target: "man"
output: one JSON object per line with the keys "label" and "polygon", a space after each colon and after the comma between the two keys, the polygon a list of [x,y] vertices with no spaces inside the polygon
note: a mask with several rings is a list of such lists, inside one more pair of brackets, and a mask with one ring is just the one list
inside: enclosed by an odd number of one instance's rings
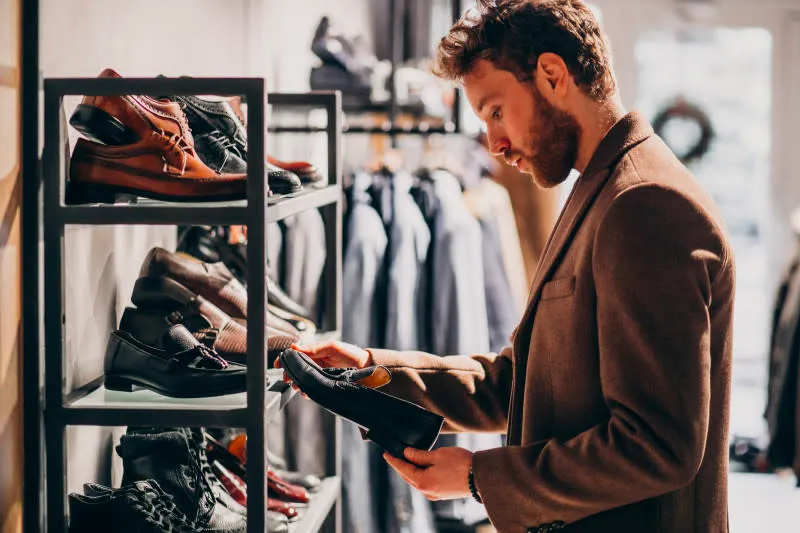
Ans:
{"label": "man", "polygon": [[404,479],[433,500],[471,496],[482,501],[499,533],[520,533],[561,529],[572,532],[727,532],[727,451],[734,274],[732,251],[713,203],[639,113],[625,113],[615,87],[608,44],[589,8],[578,0],[479,0],[479,6],[454,26],[438,47],[437,70],[442,77],[460,82],[473,109],[486,124],[490,148],[549,188],[562,182],[573,167],[581,174],[549,240],[532,286],[528,307],[511,339],[513,345],[497,354],[446,357],[375,350],[334,343],[299,348],[325,366],[386,365],[394,376],[385,390],[443,415],[450,431],[507,432],[508,446],[475,453],[462,449],[406,450],[406,461],[385,457]]}

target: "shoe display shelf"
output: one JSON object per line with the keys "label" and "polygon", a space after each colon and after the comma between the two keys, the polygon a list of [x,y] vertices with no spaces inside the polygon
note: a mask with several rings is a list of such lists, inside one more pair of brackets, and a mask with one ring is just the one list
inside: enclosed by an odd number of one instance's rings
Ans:
{"label": "shoe display shelf", "polygon": [[[320,328],[320,338],[338,338],[341,321],[342,190],[341,185],[341,102],[339,92],[266,95],[263,78],[135,78],[101,79],[44,79],[43,223],[44,237],[44,421],[45,488],[46,530],[50,533],[66,532],[66,427],[72,425],[105,426],[141,425],[235,427],[248,430],[248,533],[266,532],[267,461],[266,438],[270,420],[294,397],[294,390],[281,380],[282,371],[268,370],[266,334],[266,225],[308,209],[320,208],[325,223],[328,260],[323,275],[325,322]],[[64,271],[65,226],[72,225],[248,225],[248,363],[246,392],[220,397],[188,399],[169,398],[149,391],[119,392],[104,389],[102,376],[75,390],[65,391],[65,346],[64,279],[70,274]],[[65,95],[173,95],[210,94],[225,96],[243,95],[249,103],[247,132],[249,140],[246,200],[208,203],[180,203],[119,199],[116,204],[65,205],[65,186],[69,162],[67,127],[62,108]],[[317,107],[327,111],[328,186],[272,201],[268,198],[265,171],[265,103],[275,106]],[[332,417],[326,421],[327,465],[323,487],[291,529],[292,533],[340,532],[340,422]]]}

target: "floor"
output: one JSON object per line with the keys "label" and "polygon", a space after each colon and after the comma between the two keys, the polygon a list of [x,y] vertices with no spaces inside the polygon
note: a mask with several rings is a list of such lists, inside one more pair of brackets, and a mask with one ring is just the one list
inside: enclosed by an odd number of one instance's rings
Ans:
{"label": "floor", "polygon": [[770,475],[732,473],[729,480],[729,512],[731,533],[767,533],[796,533],[800,527],[798,523],[800,518],[800,488],[795,488],[795,477],[781,477]]}

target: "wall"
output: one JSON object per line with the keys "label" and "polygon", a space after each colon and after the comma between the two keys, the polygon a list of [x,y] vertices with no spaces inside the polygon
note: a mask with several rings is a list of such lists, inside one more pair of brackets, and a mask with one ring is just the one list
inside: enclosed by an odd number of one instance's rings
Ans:
{"label": "wall", "polygon": [[20,16],[21,0],[0,0],[0,118],[0,218],[0,330],[0,533],[15,533],[21,531],[21,481],[22,477],[21,432],[21,402],[19,354],[21,350],[20,247],[20,218],[21,182],[19,173],[20,155],[20,97],[19,66]]}

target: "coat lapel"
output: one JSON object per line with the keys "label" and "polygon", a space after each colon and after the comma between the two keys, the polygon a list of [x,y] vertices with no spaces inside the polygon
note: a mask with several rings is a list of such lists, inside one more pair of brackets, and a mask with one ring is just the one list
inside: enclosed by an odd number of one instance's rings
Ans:
{"label": "coat lapel", "polygon": [[[524,328],[531,320],[539,301],[543,285],[547,282],[566,251],[570,242],[597,196],[613,172],[613,168],[629,149],[652,136],[653,131],[648,122],[637,112],[632,112],[620,119],[609,131],[599,145],[583,174],[579,177],[569,198],[550,236],[535,275],[526,310],[520,325],[520,329]],[[528,351],[521,346],[525,356]]]}
{"label": "coat lapel", "polygon": [[549,280],[554,270],[568,249],[568,246],[596,198],[613,173],[614,167],[627,151],[653,135],[653,130],[645,118],[636,111],[626,115],[611,128],[597,148],[584,173],[579,177],[569,198],[549,238],[536,272],[532,286],[526,311],[513,337],[515,367],[511,414],[509,418],[509,444],[518,444],[521,437],[518,417],[519,411],[515,405],[521,398],[522,391],[517,389],[524,385],[524,376],[535,312],[539,302],[543,285]]}

